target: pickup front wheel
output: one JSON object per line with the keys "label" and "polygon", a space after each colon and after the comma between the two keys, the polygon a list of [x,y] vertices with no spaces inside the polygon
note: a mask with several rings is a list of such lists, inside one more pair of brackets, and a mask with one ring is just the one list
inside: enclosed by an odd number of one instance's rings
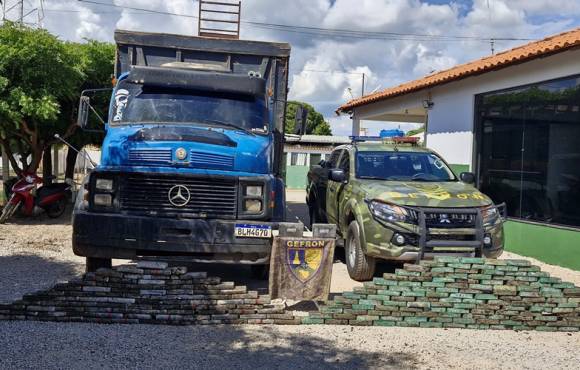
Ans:
{"label": "pickup front wheel", "polygon": [[360,227],[356,221],[352,221],[348,228],[345,246],[345,257],[348,272],[351,278],[357,281],[366,281],[371,280],[375,272],[376,262],[375,258],[365,255],[362,249],[361,236]]}

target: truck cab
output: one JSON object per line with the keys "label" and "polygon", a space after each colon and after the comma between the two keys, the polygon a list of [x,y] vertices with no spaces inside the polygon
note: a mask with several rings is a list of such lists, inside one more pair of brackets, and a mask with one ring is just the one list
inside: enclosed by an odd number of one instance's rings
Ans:
{"label": "truck cab", "polygon": [[73,249],[76,255],[87,257],[87,270],[108,266],[112,258],[132,259],[141,256],[187,256],[191,261],[260,264],[268,263],[271,246],[272,231],[285,216],[284,184],[281,175],[285,107],[286,103],[288,62],[291,47],[287,44],[121,31],[115,31],[117,50],[115,76],[100,165],[87,176],[73,213]]}
{"label": "truck cab", "polygon": [[307,200],[312,222],[326,222],[336,224],[344,245],[348,272],[353,279],[361,281],[372,279],[377,259],[393,261],[417,261],[437,255],[475,256],[498,257],[503,252],[503,205],[496,206],[489,197],[481,193],[472,185],[474,175],[463,172],[458,178],[439,154],[403,139],[373,142],[354,140],[352,144],[337,147],[332,153],[328,161],[312,168],[308,175]]}

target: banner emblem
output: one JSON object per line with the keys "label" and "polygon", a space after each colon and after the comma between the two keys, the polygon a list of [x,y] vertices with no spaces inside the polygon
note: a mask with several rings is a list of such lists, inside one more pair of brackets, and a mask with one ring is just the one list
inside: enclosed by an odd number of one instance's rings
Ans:
{"label": "banner emblem", "polygon": [[307,282],[317,274],[321,267],[325,249],[325,242],[322,240],[286,240],[286,254],[287,266],[296,278],[303,283]]}

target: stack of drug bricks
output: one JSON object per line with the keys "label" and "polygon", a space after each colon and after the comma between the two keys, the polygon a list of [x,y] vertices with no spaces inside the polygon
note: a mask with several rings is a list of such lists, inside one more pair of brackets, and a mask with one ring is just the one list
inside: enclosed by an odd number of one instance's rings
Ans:
{"label": "stack of drug bricks", "polygon": [[25,295],[22,299],[6,305],[0,305],[0,319],[15,320],[70,321],[112,323],[190,324],[299,324],[301,319],[285,313],[284,304],[272,304],[268,296],[259,296],[256,291],[248,291],[245,286],[236,286],[231,282],[221,282],[219,278],[207,276],[205,272],[187,272],[186,267],[169,267],[165,262],[142,261],[134,265],[125,265],[108,269],[99,269],[96,273],[86,273],[82,279],[58,284],[49,290]]}
{"label": "stack of drug bricks", "polygon": [[486,260],[479,258],[462,258],[440,257],[432,261],[423,261],[418,265],[405,264],[404,268],[377,278],[352,292],[346,292],[321,307],[320,311],[302,319],[303,324],[340,324],[372,326],[389,326],[488,329],[539,330],[546,331],[580,331],[580,288],[552,277],[524,260]]}

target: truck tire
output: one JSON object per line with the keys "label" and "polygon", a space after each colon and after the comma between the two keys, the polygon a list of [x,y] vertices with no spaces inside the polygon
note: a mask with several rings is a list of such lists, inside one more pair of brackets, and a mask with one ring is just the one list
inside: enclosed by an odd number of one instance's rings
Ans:
{"label": "truck tire", "polygon": [[94,272],[98,270],[100,268],[111,268],[112,264],[112,260],[109,258],[102,258],[86,257],[86,272]]}
{"label": "truck tire", "polygon": [[365,255],[362,248],[360,227],[356,221],[352,221],[349,226],[347,232],[347,236],[345,246],[345,257],[348,273],[353,280],[360,281],[366,281],[371,280],[375,272],[376,262],[375,258]]}

